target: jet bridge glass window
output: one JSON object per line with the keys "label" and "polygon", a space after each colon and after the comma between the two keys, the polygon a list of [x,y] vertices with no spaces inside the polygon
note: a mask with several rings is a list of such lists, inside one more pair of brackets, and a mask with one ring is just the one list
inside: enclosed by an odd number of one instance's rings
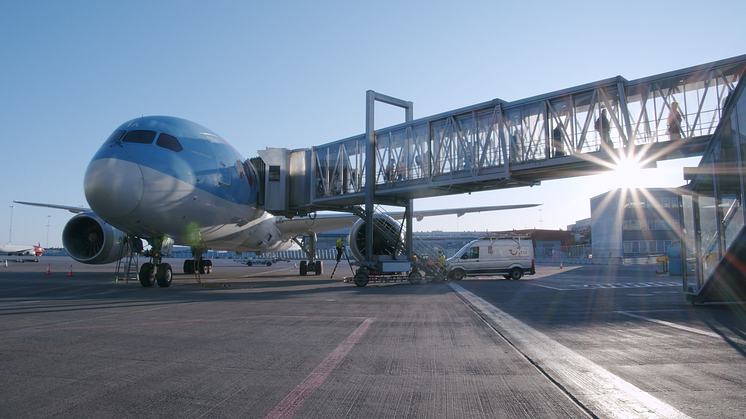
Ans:
{"label": "jet bridge glass window", "polygon": [[161,147],[169,149],[176,152],[181,152],[183,149],[176,137],[163,133],[161,133],[158,138],[156,144]]}
{"label": "jet bridge glass window", "polygon": [[111,144],[115,143],[120,140],[126,131],[124,130],[115,130],[108,138],[105,143],[106,144]]}
{"label": "jet bridge glass window", "polygon": [[122,141],[124,142],[146,144],[151,144],[155,138],[156,132],[148,130],[134,130],[128,132],[125,136]]}

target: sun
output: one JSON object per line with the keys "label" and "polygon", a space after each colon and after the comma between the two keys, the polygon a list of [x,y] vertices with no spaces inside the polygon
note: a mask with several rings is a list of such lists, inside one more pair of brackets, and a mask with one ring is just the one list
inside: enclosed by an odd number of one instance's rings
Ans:
{"label": "sun", "polygon": [[655,180],[651,178],[651,170],[644,170],[639,156],[632,157],[622,156],[616,163],[614,170],[607,175],[609,178],[609,186],[616,188],[643,188],[648,186]]}

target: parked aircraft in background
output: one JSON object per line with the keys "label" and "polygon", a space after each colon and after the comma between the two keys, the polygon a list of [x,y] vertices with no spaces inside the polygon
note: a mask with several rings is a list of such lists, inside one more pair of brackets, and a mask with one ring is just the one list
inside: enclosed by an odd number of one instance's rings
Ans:
{"label": "parked aircraft in background", "polygon": [[[310,237],[310,249],[314,250],[316,233],[350,227],[352,232],[365,232],[364,221],[352,214],[338,215],[320,214],[314,217],[288,218],[267,213],[260,203],[264,193],[260,173],[251,161],[245,159],[221,137],[201,125],[179,118],[160,116],[151,116],[129,120],[114,131],[95,154],[86,171],[84,178],[85,196],[91,208],[13,201],[23,204],[63,209],[77,214],[63,228],[63,244],[68,254],[79,262],[93,264],[110,263],[122,258],[126,242],[141,246],[140,238],[149,242],[152,261],[140,265],[139,280],[144,287],[150,287],[157,282],[160,287],[169,287],[172,277],[172,267],[161,259],[175,243],[190,246],[194,259],[185,261],[183,268],[185,273],[210,273],[212,266],[210,260],[203,260],[202,255],[209,249],[261,253],[287,250],[302,236]],[[539,204],[529,204],[413,212],[415,217],[533,207]],[[308,252],[310,261],[301,265],[301,275],[310,271],[320,275],[322,268],[320,261],[314,261],[313,252]],[[349,243],[360,242],[351,238]]]}
{"label": "parked aircraft in background", "polygon": [[8,244],[0,245],[0,253],[6,253],[10,255],[29,255],[39,257],[44,253],[45,249],[41,248],[40,243],[37,245],[16,245]]}

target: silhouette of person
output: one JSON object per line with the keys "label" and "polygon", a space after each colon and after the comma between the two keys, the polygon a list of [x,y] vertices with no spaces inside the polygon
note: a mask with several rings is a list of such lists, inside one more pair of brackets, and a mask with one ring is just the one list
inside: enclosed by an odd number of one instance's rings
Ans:
{"label": "silhouette of person", "polygon": [[594,127],[599,133],[602,137],[602,141],[601,148],[613,149],[613,143],[610,137],[610,124],[608,119],[606,115],[606,109],[602,109],[599,118],[595,122]]}
{"label": "silhouette of person", "polygon": [[562,124],[558,124],[554,129],[552,133],[552,139],[554,154],[554,158],[565,156],[564,147],[562,128]]}
{"label": "silhouette of person", "polygon": [[510,159],[511,163],[517,163],[521,161],[520,154],[520,147],[517,128],[514,128],[511,137],[511,148]]}
{"label": "silhouette of person", "polygon": [[681,139],[681,130],[682,116],[679,110],[679,105],[675,100],[671,106],[671,110],[668,116],[667,123],[667,131],[669,135],[670,140],[676,140]]}

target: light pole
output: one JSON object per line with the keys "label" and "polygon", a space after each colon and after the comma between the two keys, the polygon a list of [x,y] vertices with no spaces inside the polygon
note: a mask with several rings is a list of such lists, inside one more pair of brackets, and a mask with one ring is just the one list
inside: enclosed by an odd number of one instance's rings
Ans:
{"label": "light pole", "polygon": [[540,225],[540,229],[544,228],[543,227],[543,226],[542,209],[537,210],[539,211],[539,215],[540,217],[539,221]]}
{"label": "light pole", "polygon": [[12,224],[13,212],[14,206],[11,205],[10,207],[11,211],[10,221],[9,236],[8,244],[12,244]]}
{"label": "light pole", "polygon": [[46,245],[47,249],[49,246],[48,242],[49,238],[49,232],[51,217],[51,215],[48,215],[47,233],[47,238],[45,247]]}

